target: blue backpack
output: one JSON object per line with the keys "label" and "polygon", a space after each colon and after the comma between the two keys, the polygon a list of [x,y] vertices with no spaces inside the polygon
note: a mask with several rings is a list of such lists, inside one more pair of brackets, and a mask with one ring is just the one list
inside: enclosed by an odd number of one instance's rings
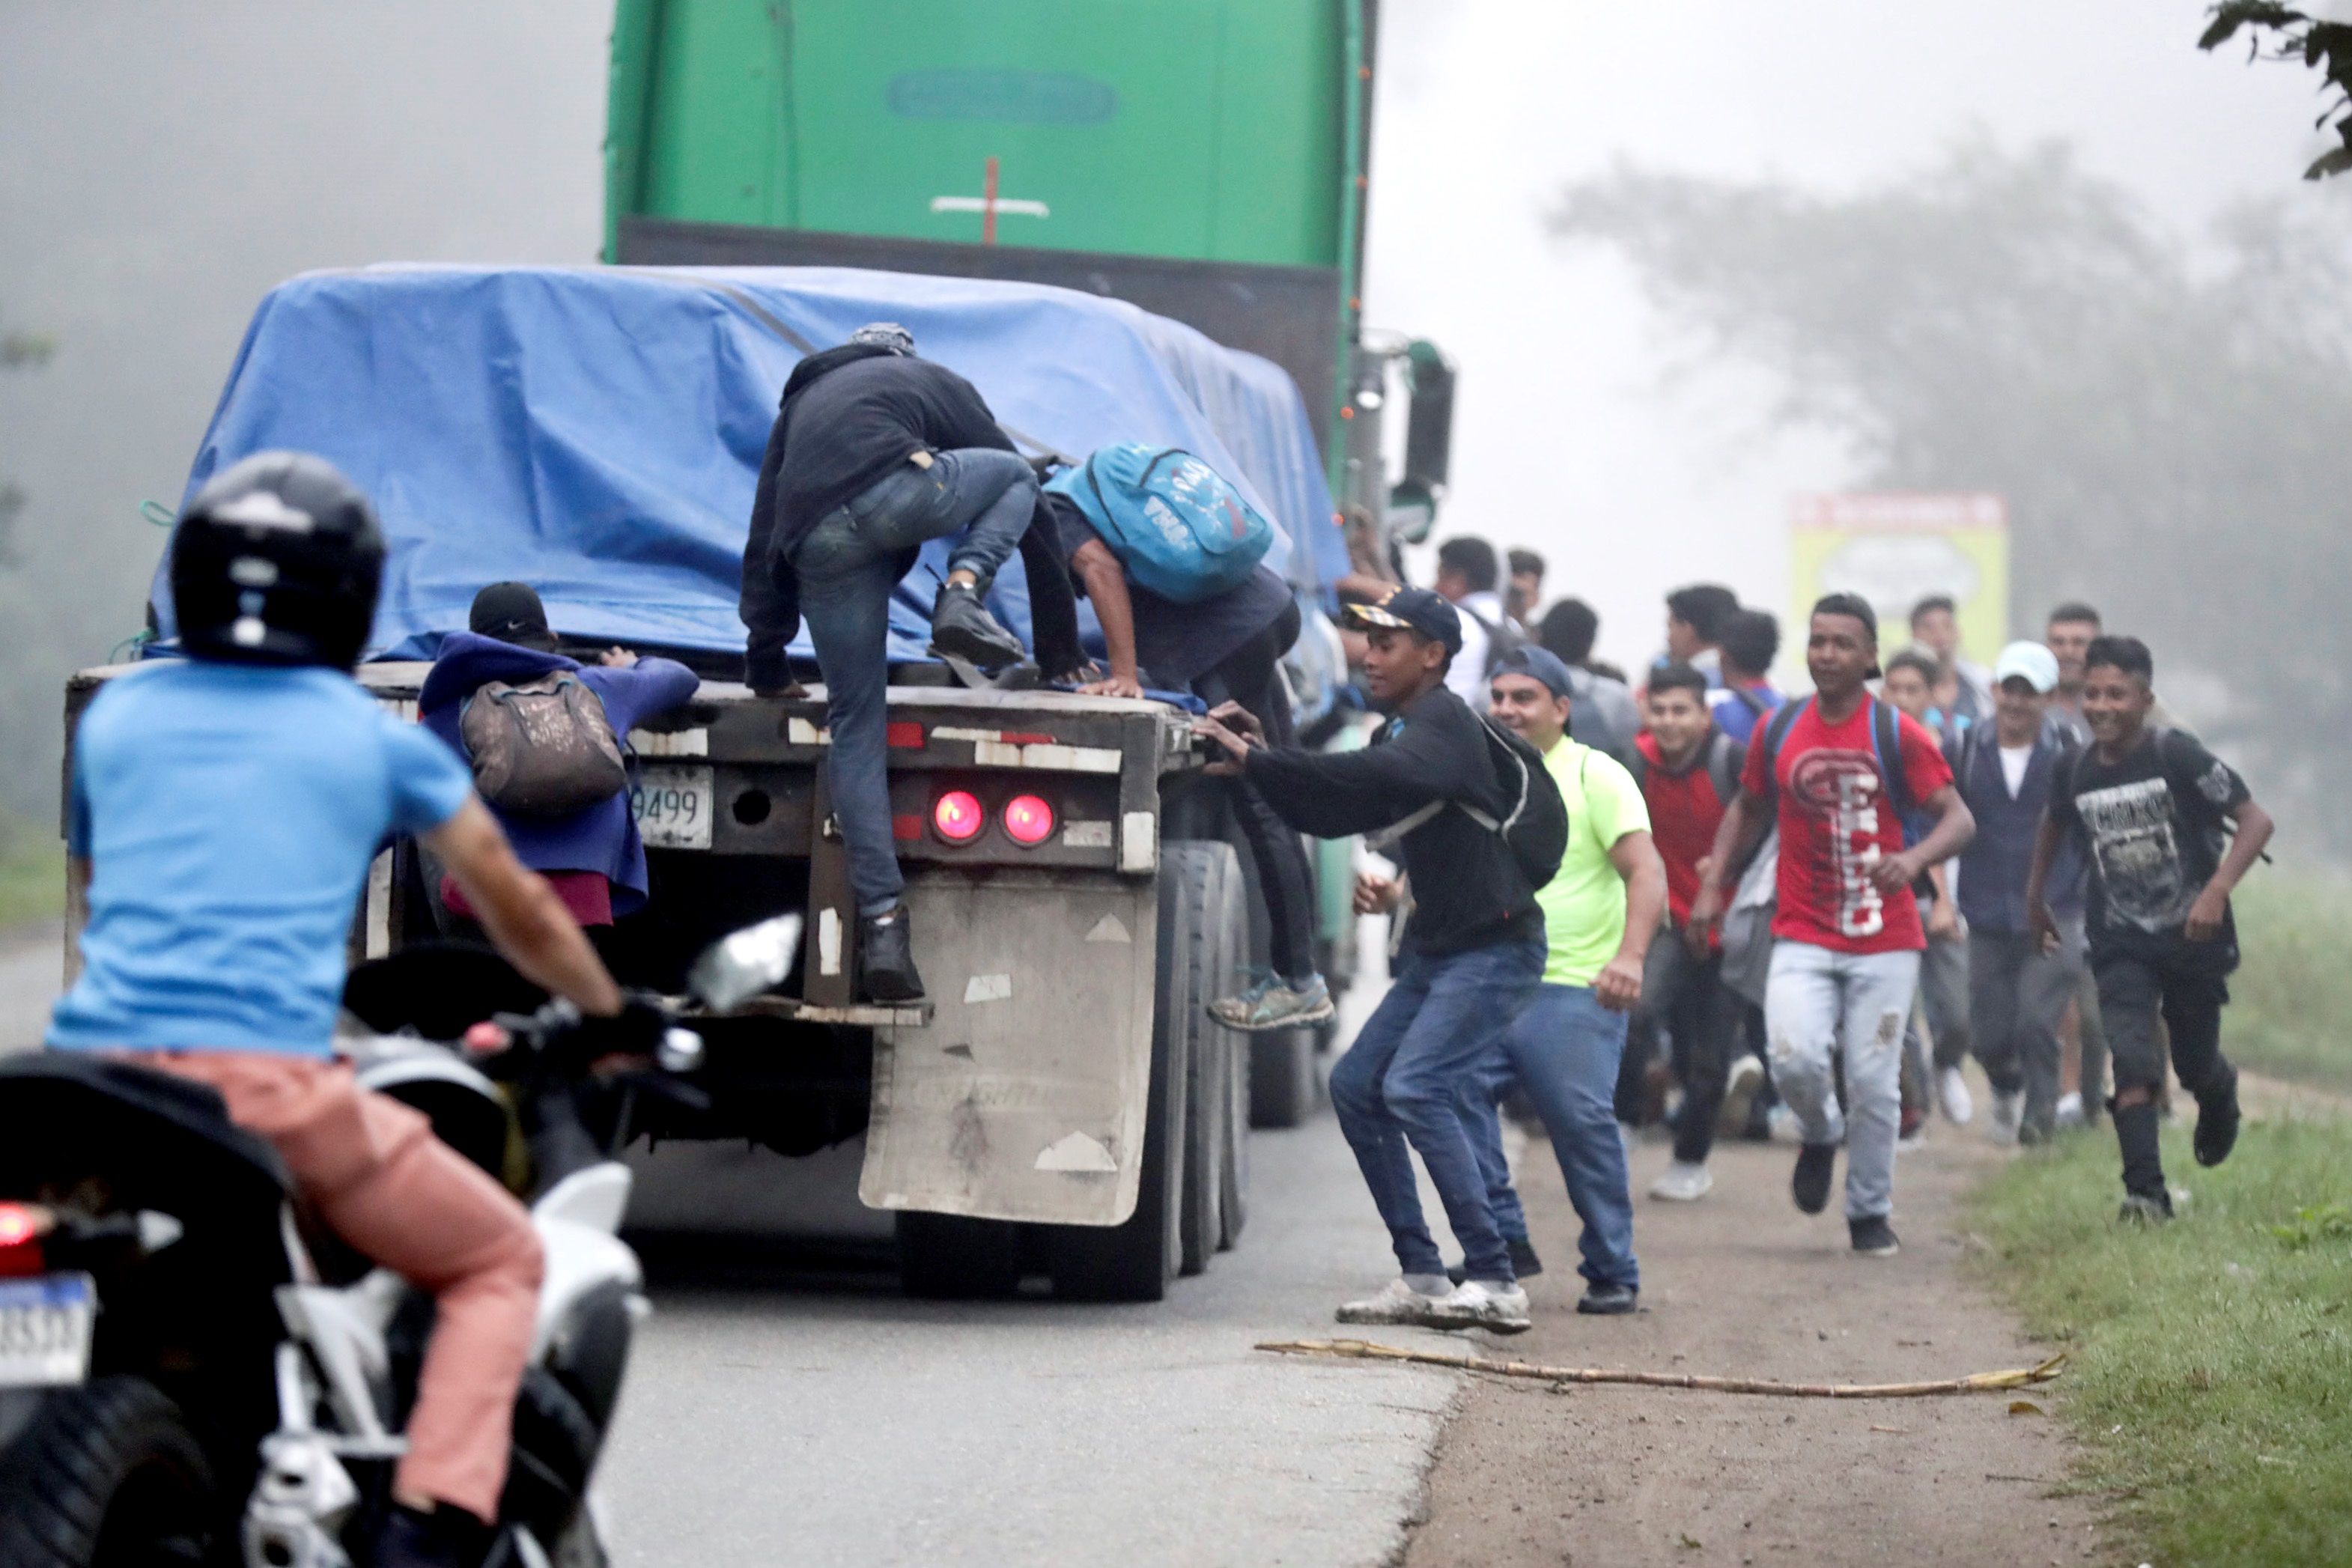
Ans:
{"label": "blue backpack", "polygon": [[1237,587],[1250,576],[1273,543],[1273,527],[1228,481],[1198,458],[1178,448],[1159,448],[1130,442],[1098,448],[1080,467],[1055,477],[1047,487],[1068,495],[1120,563],[1129,580],[1160,597],[1181,604],[1199,604]]}

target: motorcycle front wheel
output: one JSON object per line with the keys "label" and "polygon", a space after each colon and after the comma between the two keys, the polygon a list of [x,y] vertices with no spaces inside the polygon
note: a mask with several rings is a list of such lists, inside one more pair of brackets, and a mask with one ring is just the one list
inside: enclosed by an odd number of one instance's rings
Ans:
{"label": "motorcycle front wheel", "polygon": [[0,1458],[0,1564],[7,1568],[151,1568],[200,1563],[209,1550],[218,1510],[210,1467],[178,1407],[153,1384],[131,1376],[109,1376],[48,1394]]}

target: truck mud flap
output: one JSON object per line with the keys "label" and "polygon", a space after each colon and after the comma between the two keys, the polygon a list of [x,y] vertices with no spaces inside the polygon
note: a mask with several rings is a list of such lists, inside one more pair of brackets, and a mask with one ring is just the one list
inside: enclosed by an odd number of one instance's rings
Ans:
{"label": "truck mud flap", "polygon": [[983,878],[960,873],[912,877],[905,892],[914,922],[917,961],[936,1011],[929,1026],[876,1030],[872,1110],[859,1195],[867,1205],[1028,1222],[1112,1226],[1129,1217],[1138,1203],[1149,1091],[1158,910],[1154,882],[1046,872],[1003,872]]}

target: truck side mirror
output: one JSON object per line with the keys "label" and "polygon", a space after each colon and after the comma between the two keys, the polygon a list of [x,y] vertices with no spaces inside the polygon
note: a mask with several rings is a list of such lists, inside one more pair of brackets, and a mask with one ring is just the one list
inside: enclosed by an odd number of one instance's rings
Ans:
{"label": "truck side mirror", "polygon": [[1415,487],[1432,498],[1442,494],[1448,480],[1456,371],[1438,347],[1423,339],[1412,342],[1406,354],[1406,382],[1410,395],[1403,476],[1400,488]]}

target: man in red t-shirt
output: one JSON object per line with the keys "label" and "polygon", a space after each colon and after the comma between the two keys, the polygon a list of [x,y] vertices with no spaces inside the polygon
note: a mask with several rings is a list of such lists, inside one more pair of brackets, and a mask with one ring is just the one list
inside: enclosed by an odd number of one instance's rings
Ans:
{"label": "man in red t-shirt", "polygon": [[[1780,710],[1747,754],[1740,795],[1725,816],[1689,923],[1702,933],[1717,925],[1725,905],[1724,868],[1740,863],[1776,814],[1780,833],[1775,940],[1765,1005],[1775,1088],[1799,1118],[1805,1141],[1791,1182],[1796,1205],[1810,1215],[1826,1206],[1838,1142],[1847,1141],[1846,1213],[1855,1252],[1888,1256],[1899,1248],[1890,1221],[1894,1152],[1899,1120],[1899,1047],[1915,993],[1925,933],[1910,887],[1919,875],[1965,847],[1975,827],[1936,741],[1919,725],[1873,698],[1864,683],[1878,673],[1875,613],[1859,595],[1835,593],[1818,601],[1812,612],[1806,658],[1816,694]],[[1904,809],[1922,809],[1936,824],[1914,847],[1904,848]],[[1847,1106],[1839,1105],[1832,1053],[1843,1048]]]}
{"label": "man in red t-shirt", "polygon": [[[1713,1187],[1707,1163],[1730,1077],[1743,1001],[1722,983],[1720,942],[1687,938],[1688,916],[1701,882],[1700,865],[1711,852],[1721,818],[1736,797],[1746,748],[1717,726],[1706,704],[1707,679],[1696,668],[1677,662],[1653,670],[1646,696],[1648,729],[1636,742],[1640,778],[1656,846],[1665,868],[1673,937],[1651,943],[1619,1093],[1621,1118],[1637,1094],[1662,1029],[1671,1036],[1684,1097],[1675,1119],[1673,1164],[1648,1190],[1654,1200],[1695,1202]],[[1761,1064],[1745,1055],[1740,1061],[1742,1092],[1752,1090],[1762,1080]]]}

